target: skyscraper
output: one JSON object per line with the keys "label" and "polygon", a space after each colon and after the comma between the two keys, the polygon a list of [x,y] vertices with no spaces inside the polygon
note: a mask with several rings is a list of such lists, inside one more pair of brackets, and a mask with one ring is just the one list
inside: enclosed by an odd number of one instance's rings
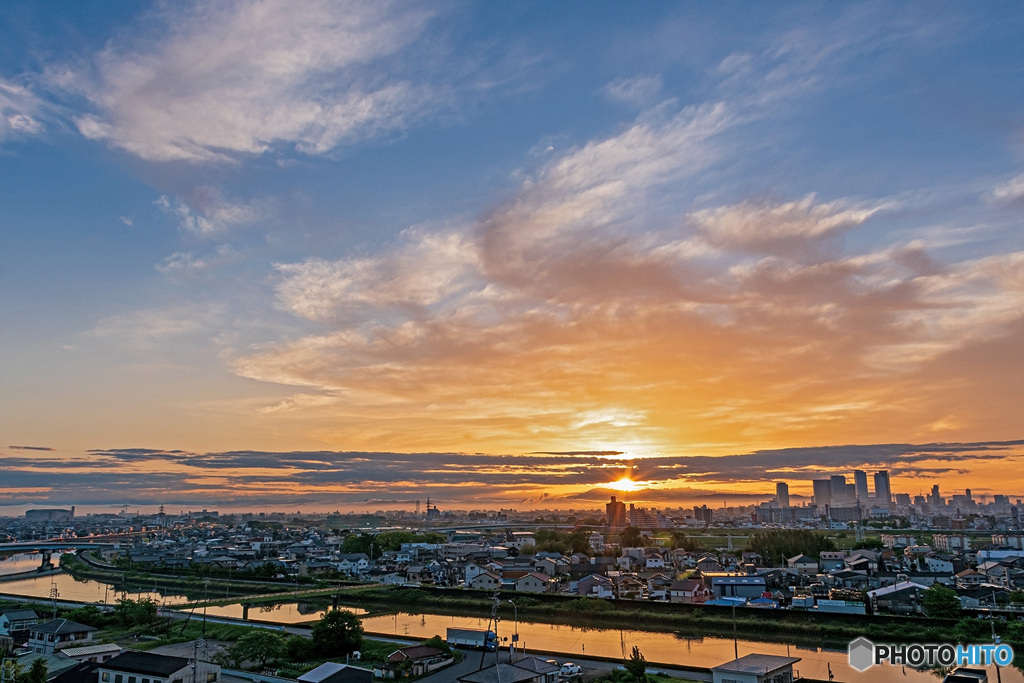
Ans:
{"label": "skyscraper", "polygon": [[845,506],[847,495],[847,483],[844,475],[832,475],[830,479],[831,506],[835,507],[840,507]]}
{"label": "skyscraper", "polygon": [[887,505],[892,503],[889,475],[888,471],[879,471],[874,474],[875,498],[879,504]]}
{"label": "skyscraper", "polygon": [[779,508],[786,509],[790,507],[789,493],[788,484],[784,482],[778,482],[776,485],[776,498]]}
{"label": "skyscraper", "polygon": [[869,499],[868,482],[866,472],[859,470],[855,470],[853,474],[854,475],[855,491],[855,499],[863,504],[867,504]]}
{"label": "skyscraper", "polygon": [[826,505],[830,505],[831,495],[830,480],[826,479],[812,480],[813,490],[813,503],[818,506],[822,512]]}
{"label": "skyscraper", "polygon": [[607,523],[610,528],[624,528],[627,523],[626,507],[624,502],[617,501],[615,496],[612,496],[609,503],[606,506],[606,519]]}

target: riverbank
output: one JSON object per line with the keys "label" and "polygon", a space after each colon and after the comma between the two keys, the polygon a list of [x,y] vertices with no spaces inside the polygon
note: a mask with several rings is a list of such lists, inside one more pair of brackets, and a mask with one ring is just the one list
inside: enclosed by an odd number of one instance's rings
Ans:
{"label": "riverbank", "polygon": [[[790,642],[815,646],[842,644],[861,636],[885,642],[942,642],[957,624],[956,619],[937,619],[892,615],[850,615],[791,610],[756,610],[647,601],[609,600],[552,594],[502,594],[502,598],[514,598],[520,619],[544,623],[591,626],[597,628],[619,628],[625,625],[632,629],[678,633],[684,636],[714,636],[731,637],[734,633],[747,639],[768,642]],[[74,576],[119,584],[134,582],[145,586],[157,576],[166,588],[178,590],[189,597],[190,605],[206,603],[212,605],[242,602],[252,605],[299,600],[313,604],[359,606],[372,613],[413,612],[471,616],[489,613],[493,599],[490,592],[454,588],[334,585],[289,591],[290,586],[270,583],[240,582],[211,578],[208,586],[197,585],[197,578],[164,574],[132,574],[120,570],[87,565],[82,559],[65,556],[61,565]],[[235,597],[205,601],[206,594],[222,592],[227,587],[236,593]]]}
{"label": "riverbank", "polygon": [[63,570],[59,567],[52,567],[54,568],[44,569],[38,568],[34,570],[0,575],[0,583],[7,582],[18,581],[30,578],[34,578],[56,574],[60,574]]}
{"label": "riverbank", "polygon": [[86,553],[62,555],[60,562],[61,569],[78,580],[90,579],[122,588],[148,588],[158,581],[161,588],[187,597],[191,600],[205,599],[211,592],[217,594],[227,589],[233,591],[236,597],[232,601],[247,595],[283,594],[290,591],[291,587],[280,583],[248,581],[191,576],[184,576],[179,574],[125,570],[102,562]]}
{"label": "riverbank", "polygon": [[[846,643],[860,635],[886,642],[938,642],[947,637],[958,621],[950,619],[927,619],[910,617],[821,614],[803,611],[738,609],[734,612],[728,608],[641,601],[617,601],[556,595],[501,594],[503,598],[514,598],[519,619],[544,623],[591,626],[599,628],[620,628],[624,626],[635,630],[668,631],[691,636],[715,636],[730,637],[735,633],[747,639],[768,642],[790,642],[811,645]],[[344,592],[341,601],[368,609],[373,608],[470,616],[489,613],[493,598],[488,592],[453,589],[439,589],[378,586]]]}

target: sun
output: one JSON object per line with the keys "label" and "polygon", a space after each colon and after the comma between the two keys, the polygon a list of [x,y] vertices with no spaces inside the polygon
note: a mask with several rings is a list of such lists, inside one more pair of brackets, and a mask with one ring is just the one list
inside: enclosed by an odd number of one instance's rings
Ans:
{"label": "sun", "polygon": [[638,487],[638,483],[632,480],[628,476],[624,476],[616,481],[612,482],[607,485],[608,487],[619,491],[628,492],[636,491]]}

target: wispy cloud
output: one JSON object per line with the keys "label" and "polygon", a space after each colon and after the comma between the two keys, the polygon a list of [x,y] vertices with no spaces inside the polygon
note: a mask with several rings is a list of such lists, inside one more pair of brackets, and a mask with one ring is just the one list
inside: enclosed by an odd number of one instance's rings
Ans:
{"label": "wispy cloud", "polygon": [[149,349],[173,339],[180,340],[191,337],[201,337],[209,339],[218,326],[214,324],[223,317],[224,310],[221,305],[213,304],[202,306],[191,304],[174,304],[159,308],[141,309],[130,313],[107,317],[97,322],[90,335],[96,338],[107,339],[120,346],[138,349]]}
{"label": "wispy cloud", "polygon": [[196,2],[184,11],[155,15],[155,23],[167,22],[155,35],[141,28],[137,41],[116,40],[95,58],[94,73],[74,71],[61,74],[61,85],[82,91],[96,111],[76,117],[79,132],[151,161],[227,162],[239,155],[257,155],[281,145],[309,154],[323,154],[343,145],[399,130],[438,105],[438,94],[425,84],[390,75],[394,57],[422,35],[436,10],[422,5],[389,1],[369,3],[304,0],[299,6],[292,2],[240,0],[213,5]]}
{"label": "wispy cloud", "polygon": [[1019,201],[1024,199],[1024,173],[1010,180],[997,186],[992,192],[992,196],[996,199],[1002,201]]}
{"label": "wispy cloud", "polygon": [[[377,438],[392,447],[416,448],[371,414],[382,411],[411,420],[430,445],[450,444],[452,424],[462,438],[563,447],[584,438],[601,447],[650,452],[668,443],[718,441],[729,429],[739,439],[765,438],[769,434],[835,435],[845,420],[888,418],[900,387],[882,377],[922,381],[915,372],[947,354],[1010,335],[1024,304],[1019,253],[943,264],[916,240],[861,252],[848,249],[844,239],[900,207],[894,200],[819,199],[814,193],[794,200],[748,200],[687,211],[686,180],[734,155],[728,135],[749,120],[725,101],[681,108],[669,101],[644,112],[618,134],[582,145],[548,161],[523,182],[515,196],[464,227],[410,230],[378,253],[332,261],[318,259],[279,265],[278,301],[286,311],[324,325],[318,334],[260,347],[235,359],[235,370],[249,378],[321,389],[317,401],[303,394],[307,415],[346,414],[345,425],[323,433],[328,442]],[[934,416],[915,427],[920,434],[934,429]],[[663,216],[664,206],[680,206],[680,214]],[[970,424],[952,414],[946,424]]]}
{"label": "wispy cloud", "polygon": [[614,101],[637,106],[647,106],[657,99],[662,88],[662,79],[660,75],[640,76],[631,78],[619,79],[606,84],[602,90],[606,97]]}
{"label": "wispy cloud", "polygon": [[203,237],[214,237],[221,236],[233,227],[251,225],[269,217],[273,210],[273,203],[270,199],[244,201],[230,200],[225,198],[221,190],[208,186],[202,186],[192,192],[189,204],[179,198],[172,200],[164,194],[154,202],[161,210],[177,217],[181,229],[193,235]]}
{"label": "wispy cloud", "polygon": [[25,86],[0,78],[0,142],[11,138],[40,135],[44,130],[42,114],[46,104]]}
{"label": "wispy cloud", "polygon": [[206,273],[218,267],[238,260],[241,256],[229,245],[220,245],[209,252],[197,253],[192,251],[186,252],[175,252],[155,268],[160,272],[171,277],[186,278]]}

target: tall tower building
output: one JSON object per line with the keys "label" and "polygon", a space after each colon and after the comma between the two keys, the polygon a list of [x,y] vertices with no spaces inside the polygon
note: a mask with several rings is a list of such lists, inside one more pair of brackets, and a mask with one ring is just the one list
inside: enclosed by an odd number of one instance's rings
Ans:
{"label": "tall tower building", "polygon": [[789,493],[788,484],[784,482],[778,482],[776,485],[776,498],[779,508],[786,509],[790,507]]}
{"label": "tall tower building", "polygon": [[847,491],[847,483],[844,475],[832,475],[830,479],[831,506],[835,507],[842,507],[846,505]]}
{"label": "tall tower building", "polygon": [[859,470],[854,470],[855,499],[863,504],[867,504],[869,500],[868,482],[866,472]]}
{"label": "tall tower building", "polygon": [[891,504],[892,500],[889,477],[888,471],[879,471],[874,474],[875,497],[877,502],[884,505]]}
{"label": "tall tower building", "polygon": [[813,492],[813,502],[822,511],[824,511],[825,506],[830,504],[831,498],[831,487],[830,480],[826,479],[812,480]]}
{"label": "tall tower building", "polygon": [[624,502],[617,501],[616,497],[612,496],[609,503],[606,506],[606,519],[607,523],[610,528],[624,528],[627,524],[626,506]]}

